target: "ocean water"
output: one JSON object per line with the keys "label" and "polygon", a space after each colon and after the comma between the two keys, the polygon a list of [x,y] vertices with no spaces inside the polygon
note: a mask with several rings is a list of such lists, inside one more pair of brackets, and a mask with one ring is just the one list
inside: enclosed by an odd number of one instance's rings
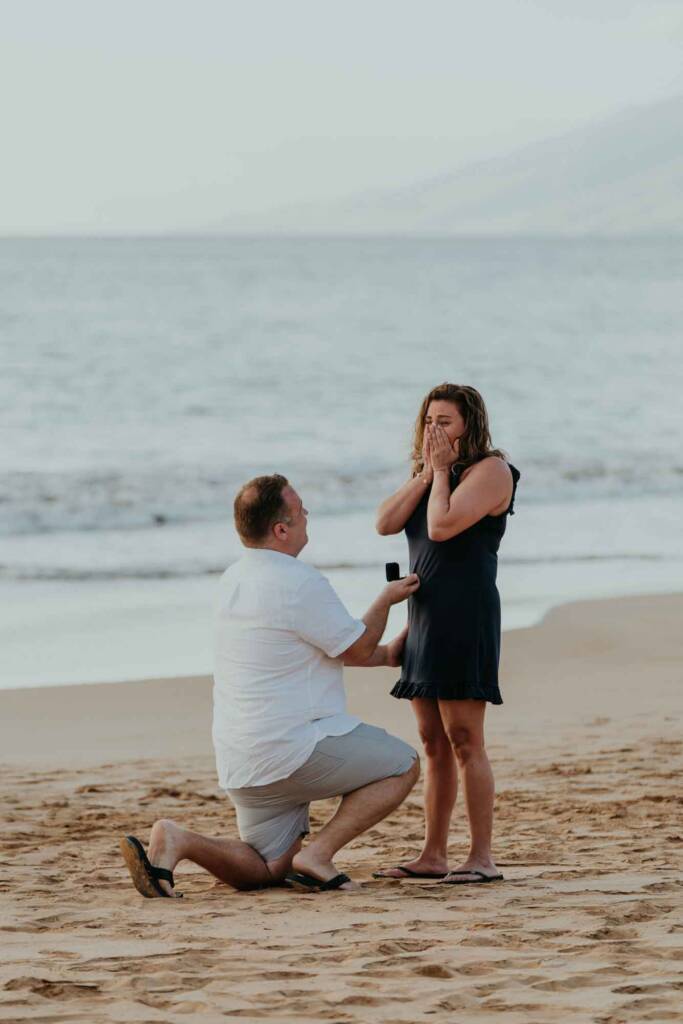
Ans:
{"label": "ocean water", "polygon": [[302,555],[325,570],[354,613],[360,615],[381,585],[385,560],[408,562],[403,538],[378,538],[373,529],[374,508],[407,474],[412,425],[423,393],[443,379],[475,385],[487,400],[495,445],[504,448],[522,472],[517,507],[501,549],[500,582],[505,627],[530,624],[554,603],[586,597],[680,589],[683,574],[681,413],[683,296],[683,240],[268,240],[198,239],[0,240],[0,403],[2,421],[0,519],[0,686],[18,686],[206,671],[210,665],[210,619],[217,574],[240,553],[231,523],[231,501],[239,484],[256,473],[282,471],[300,491],[310,512],[310,544]]}

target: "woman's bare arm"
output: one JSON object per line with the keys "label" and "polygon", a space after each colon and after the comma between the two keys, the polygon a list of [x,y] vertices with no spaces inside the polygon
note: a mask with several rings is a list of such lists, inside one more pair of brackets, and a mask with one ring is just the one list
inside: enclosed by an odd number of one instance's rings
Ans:
{"label": "woman's bare arm", "polygon": [[424,495],[431,481],[430,479],[424,479],[425,474],[419,474],[409,480],[381,504],[378,510],[376,522],[377,532],[381,535],[397,534],[401,531]]}
{"label": "woman's bare arm", "polygon": [[434,474],[431,459],[431,453],[429,437],[425,432],[422,454],[423,458],[423,470],[408,481],[397,491],[383,502],[378,509],[376,524],[377,532],[381,535],[390,535],[400,533],[432,482]]}
{"label": "woman's bare arm", "polygon": [[512,497],[512,476],[508,465],[501,459],[492,457],[483,460],[472,467],[457,488],[450,493],[450,469],[436,469],[427,510],[428,534],[431,540],[438,541],[448,540],[467,529],[486,516],[497,513]]}

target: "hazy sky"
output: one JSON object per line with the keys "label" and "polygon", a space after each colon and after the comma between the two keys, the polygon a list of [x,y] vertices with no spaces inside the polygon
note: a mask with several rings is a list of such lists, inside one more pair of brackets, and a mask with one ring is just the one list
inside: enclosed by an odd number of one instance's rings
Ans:
{"label": "hazy sky", "polygon": [[682,91],[683,1],[675,0],[292,0],[0,0],[1,232],[162,230],[215,224],[224,217],[312,199],[333,198],[367,188],[400,185],[568,128],[622,108]]}

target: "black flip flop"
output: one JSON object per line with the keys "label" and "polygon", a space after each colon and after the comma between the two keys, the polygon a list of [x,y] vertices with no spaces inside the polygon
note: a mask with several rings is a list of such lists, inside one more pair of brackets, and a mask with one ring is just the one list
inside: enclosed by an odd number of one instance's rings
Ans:
{"label": "black flip flop", "polygon": [[382,872],[373,872],[372,878],[395,880],[402,880],[402,878],[415,879],[442,880],[449,872],[419,872],[402,865],[398,865],[392,868],[386,870],[398,870],[404,872],[403,876],[390,875]]}
{"label": "black flip flop", "polygon": [[326,881],[318,879],[311,875],[299,872],[292,872],[287,874],[284,880],[287,886],[299,892],[321,892],[338,890],[346,883],[351,881],[348,875],[341,873]]}
{"label": "black flip flop", "polygon": [[467,884],[480,884],[493,882],[503,880],[505,877],[501,874],[490,876],[478,870],[461,870],[448,872],[449,875],[473,875],[478,877],[473,878],[463,879],[460,881],[449,881],[447,877],[442,880],[444,884],[462,885]]}
{"label": "black flip flop", "polygon": [[[173,874],[170,870],[153,866],[148,859],[142,844],[135,836],[130,835],[121,838],[119,846],[135,887],[140,894],[147,898],[171,898],[158,883],[159,878],[166,881],[174,888],[175,886]],[[183,896],[179,892],[178,897]]]}

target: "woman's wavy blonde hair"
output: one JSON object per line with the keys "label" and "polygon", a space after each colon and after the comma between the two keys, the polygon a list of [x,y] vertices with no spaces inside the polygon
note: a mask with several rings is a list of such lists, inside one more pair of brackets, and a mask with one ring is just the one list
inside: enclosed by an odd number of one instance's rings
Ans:
{"label": "woman's wavy blonde hair", "polygon": [[422,452],[426,416],[431,401],[448,401],[456,405],[465,423],[465,429],[459,440],[459,455],[456,465],[467,467],[491,455],[506,459],[505,452],[493,448],[490,434],[488,417],[484,401],[479,392],[473,387],[453,384],[445,382],[433,388],[422,401],[415,425],[411,457],[413,475],[420,473],[424,467]]}

